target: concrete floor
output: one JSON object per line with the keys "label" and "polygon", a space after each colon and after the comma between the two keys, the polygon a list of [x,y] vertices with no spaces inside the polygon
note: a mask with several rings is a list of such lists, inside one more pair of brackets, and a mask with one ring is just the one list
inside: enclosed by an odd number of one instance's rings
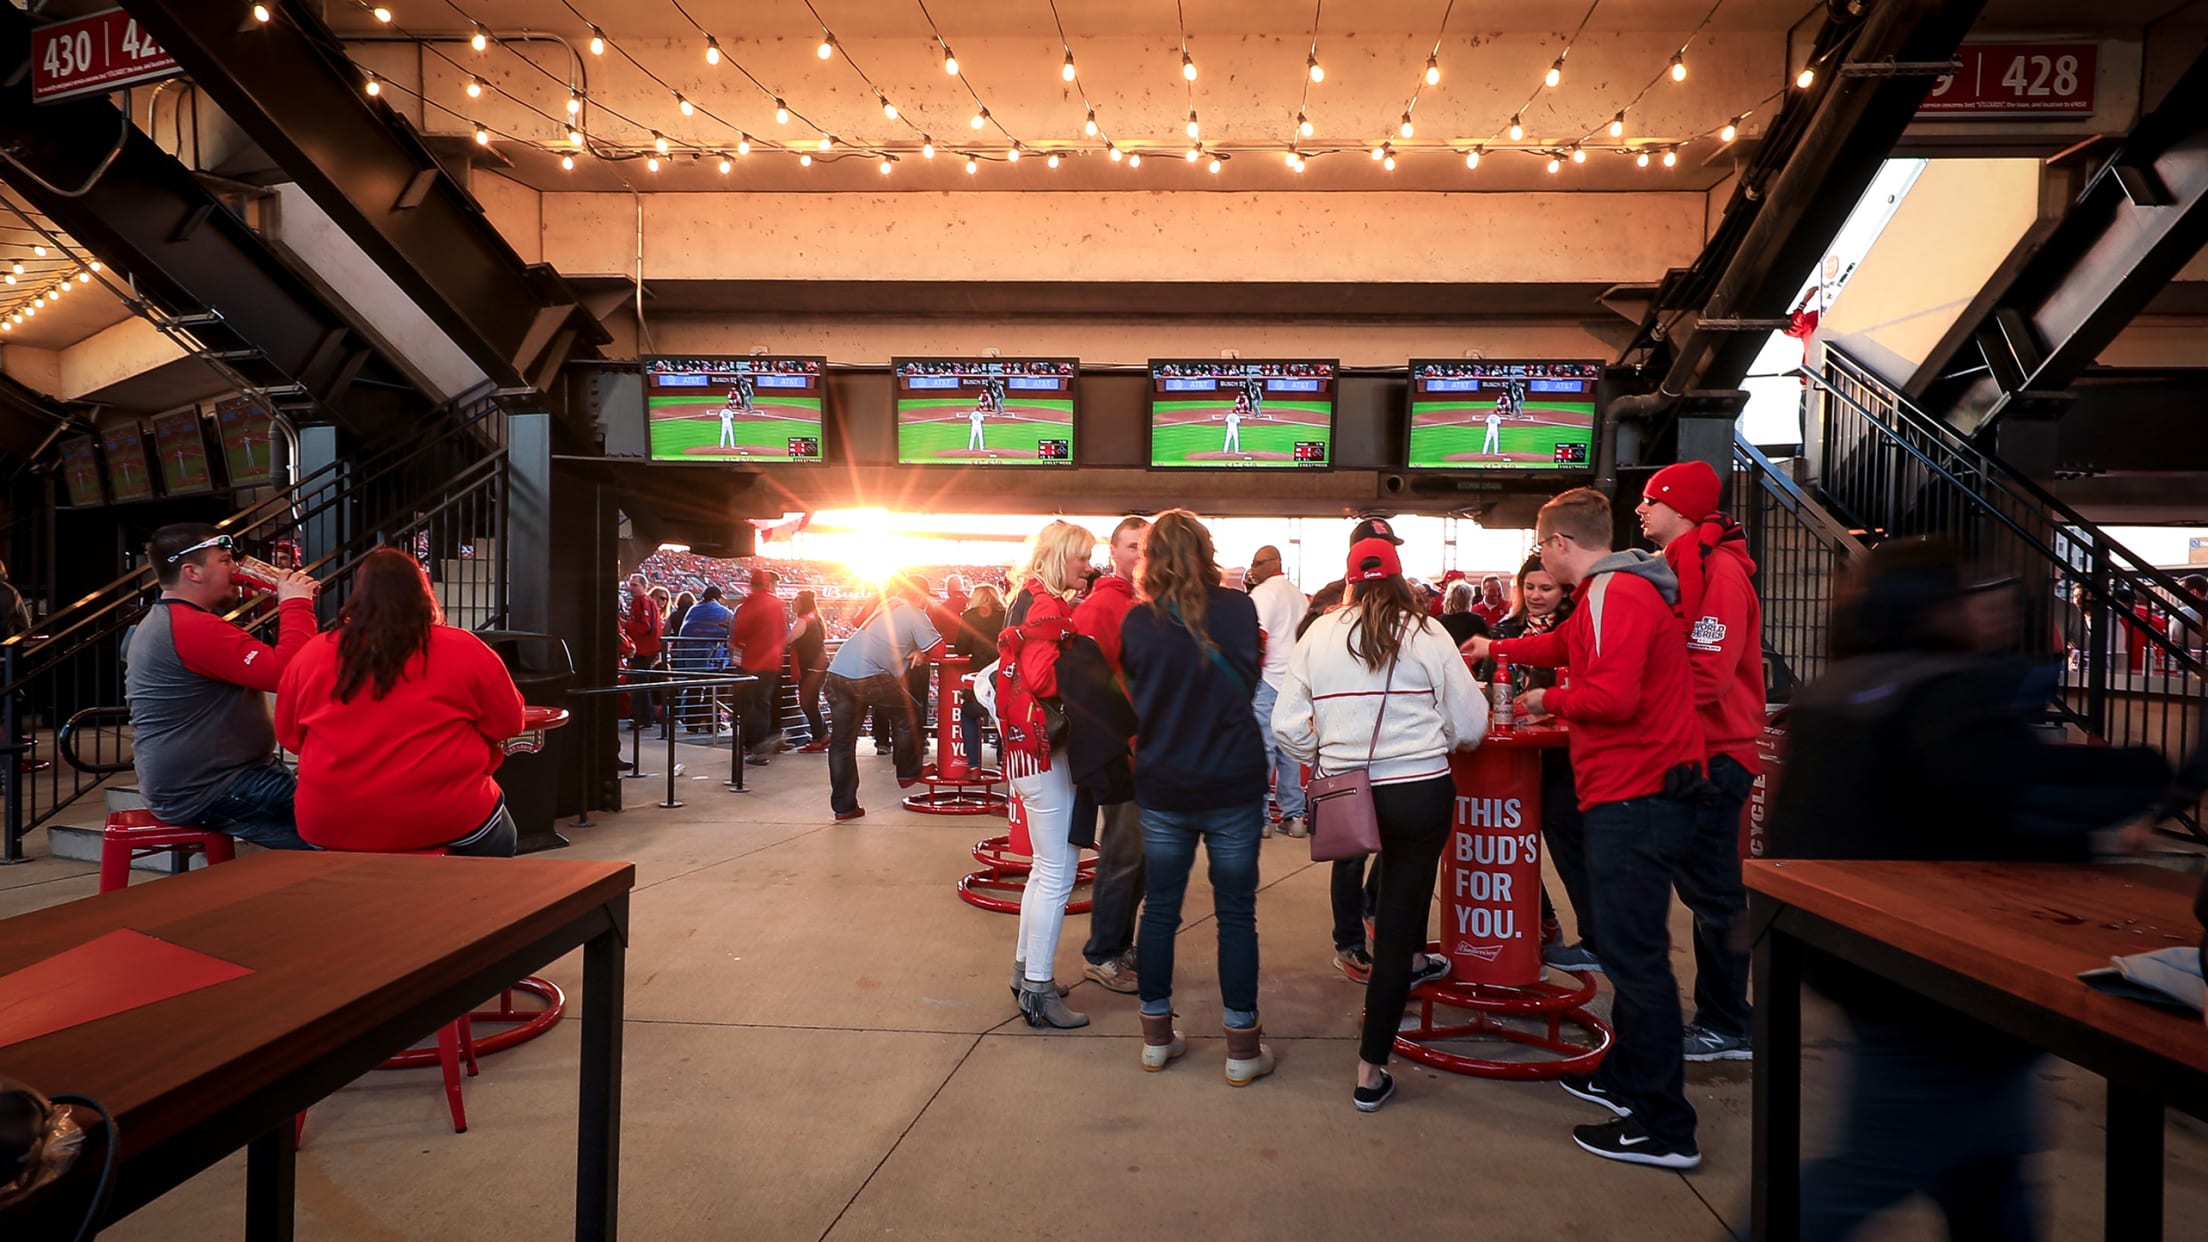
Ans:
{"label": "concrete floor", "polygon": [[[625,1061],[622,1218],[629,1237],[720,1239],[1211,1237],[1233,1239],[1471,1235],[1492,1239],[1728,1239],[1744,1228],[1750,1152],[1747,1064],[1688,1067],[1705,1165],[1688,1176],[1606,1163],[1573,1148],[1568,1127],[1603,1116],[1549,1085],[1476,1081],[1398,1063],[1399,1096],[1376,1116],[1349,1107],[1361,991],[1331,969],[1325,870],[1311,865],[1302,842],[1267,843],[1259,908],[1264,1019],[1281,1068],[1247,1090],[1225,1085],[1204,881],[1193,882],[1177,998],[1192,1050],[1165,1074],[1140,1072],[1135,1000],[1082,983],[1070,1000],[1094,1019],[1079,1033],[1033,1032],[1017,1019],[1005,987],[1016,920],[964,906],[952,891],[973,840],[1001,830],[1001,820],[921,817],[899,810],[890,767],[861,750],[867,818],[840,826],[828,821],[824,757],[789,755],[749,772],[753,793],[726,792],[727,752],[684,747],[683,809],[660,810],[660,782],[630,784],[635,809],[574,830],[569,855],[636,861]],[[300,1237],[374,1242],[566,1234],[570,1231],[577,1026],[569,1021],[538,1041],[488,1059],[465,1089],[471,1132],[452,1135],[433,1070],[372,1074],[313,1109],[297,1178]],[[2050,1062],[2051,1150],[2037,1167],[2055,1239],[2099,1237],[2102,1092],[2099,1080]],[[231,1238],[240,1234],[243,1156],[234,1156],[106,1233],[118,1242]],[[2208,1235],[2208,1128],[2181,1116],[2169,1122],[2168,1236]],[[0,918],[92,895],[92,866],[48,858],[0,871]],[[1834,1088],[1835,1023],[1814,1011],[1805,1077],[1813,1150]],[[1868,1236],[1909,1240],[1940,1236],[1930,1214],[1916,1209]],[[1060,952],[1059,977],[1078,981],[1087,918],[1072,917]],[[579,991],[579,956],[542,973]],[[1692,963],[1674,950],[1689,992]]]}

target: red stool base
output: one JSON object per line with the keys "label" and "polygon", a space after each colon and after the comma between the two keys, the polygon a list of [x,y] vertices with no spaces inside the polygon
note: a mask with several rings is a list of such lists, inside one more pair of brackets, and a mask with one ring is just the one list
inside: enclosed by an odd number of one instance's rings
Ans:
{"label": "red stool base", "polygon": [[912,794],[902,800],[906,809],[927,814],[964,816],[1007,813],[1009,797],[992,788],[1005,782],[1001,772],[995,769],[970,769],[962,778],[948,779],[941,776],[937,765],[931,764],[923,769],[920,781],[929,787],[926,792]]}
{"label": "red stool base", "polygon": [[[1395,1054],[1428,1066],[1471,1076],[1520,1081],[1552,1080],[1567,1074],[1582,1075],[1594,1072],[1615,1039],[1609,1026],[1583,1008],[1597,992],[1593,974],[1572,974],[1578,986],[1567,987],[1542,981],[1520,987],[1453,983],[1428,984],[1413,990],[1412,997],[1419,1009],[1418,1027],[1400,1032],[1393,1043]],[[1551,1054],[1548,1058],[1520,1061],[1486,1060],[1427,1046],[1427,1043],[1468,1038],[1498,1039]],[[1437,1025],[1434,1011],[1438,1007],[1470,1011],[1469,1022]],[[1546,1034],[1499,1021],[1499,1017],[1545,1020]],[[1567,1023],[1586,1033],[1586,1043],[1564,1038]]]}
{"label": "red stool base", "polygon": [[[529,976],[501,994],[497,1008],[475,1010],[469,1016],[471,1023],[503,1024],[507,1028],[492,1034],[475,1036],[472,1050],[478,1056],[507,1050],[544,1034],[563,1018],[566,1004],[564,993],[558,986],[540,977]],[[418,1048],[399,1053],[378,1067],[384,1069],[415,1068],[438,1064],[438,1054],[435,1048]],[[541,1010],[520,1009],[513,1006],[516,992],[536,996],[545,1004]]]}
{"label": "red stool base", "polygon": [[[970,905],[993,912],[1018,914],[1026,878],[1032,868],[1031,857],[1012,851],[1008,835],[984,839],[975,844],[971,853],[983,868],[961,878],[956,886],[959,897]],[[1077,867],[1076,887],[1093,882],[1097,861],[1092,853],[1082,858]],[[1080,899],[1067,902],[1066,913],[1073,914],[1090,912],[1092,900]]]}

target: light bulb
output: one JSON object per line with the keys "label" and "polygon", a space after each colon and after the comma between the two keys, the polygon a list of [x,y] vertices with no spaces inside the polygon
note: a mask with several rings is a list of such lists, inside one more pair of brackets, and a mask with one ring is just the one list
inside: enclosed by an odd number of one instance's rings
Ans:
{"label": "light bulb", "polygon": [[1007,155],[1007,159],[1009,163],[1018,163],[1022,154],[1021,148],[1015,143],[1010,149]]}
{"label": "light bulb", "polygon": [[1743,118],[1735,117],[1727,122],[1720,131],[1719,136],[1722,142],[1730,143],[1737,137],[1739,121]]}
{"label": "light bulb", "polygon": [[1397,165],[1396,159],[1392,154],[1388,154],[1382,161],[1384,169],[1388,171],[1394,171]]}
{"label": "light bulb", "polygon": [[1675,82],[1683,82],[1687,75],[1687,70],[1683,60],[1683,54],[1675,53],[1671,60],[1669,72],[1671,79]]}
{"label": "light bulb", "polygon": [[90,271],[97,273],[103,270],[101,262],[95,259],[89,262]]}
{"label": "light bulb", "polygon": [[602,30],[594,26],[590,26],[591,35],[588,46],[592,55],[603,55],[605,48],[605,41]]}
{"label": "light bulb", "polygon": [[989,113],[987,107],[981,107],[971,118],[969,124],[972,129],[979,130],[984,128],[989,117]]}
{"label": "light bulb", "polygon": [[832,137],[824,134],[818,139],[817,144],[818,149],[824,152],[833,149],[833,141]]}
{"label": "light bulb", "polygon": [[751,153],[752,148],[747,135],[740,134],[737,150],[739,155],[747,155]]}
{"label": "light bulb", "polygon": [[572,145],[579,146],[583,144],[584,136],[581,131],[570,125],[567,129],[567,140]]}
{"label": "light bulb", "polygon": [[14,326],[12,322],[0,321],[0,332],[12,332]]}
{"label": "light bulb", "polygon": [[965,164],[965,171],[970,175],[978,173],[978,161],[973,158],[969,157]]}
{"label": "light bulb", "polygon": [[1561,160],[1552,156],[1547,162],[1546,171],[1552,175],[1557,173],[1561,167]]}
{"label": "light bulb", "polygon": [[884,158],[878,165],[880,173],[886,176],[892,172],[893,165],[891,160]]}
{"label": "light bulb", "polygon": [[1807,89],[1814,83],[1815,73],[1813,67],[1805,66],[1796,77],[1795,83],[1798,88]]}
{"label": "light bulb", "polygon": [[1055,169],[1059,166],[1061,161],[1060,156],[1054,152],[1047,157],[1046,162],[1047,167]]}
{"label": "light bulb", "polygon": [[483,84],[479,78],[471,76],[465,88],[466,94],[472,98],[480,97],[483,91]]}
{"label": "light bulb", "polygon": [[563,154],[561,158],[561,164],[564,171],[572,171],[575,165],[572,155]]}
{"label": "light bulb", "polygon": [[1556,87],[1560,84],[1564,62],[1564,58],[1560,56],[1547,71],[1544,78],[1545,85],[1550,88]]}
{"label": "light bulb", "polygon": [[485,128],[479,124],[476,129],[475,134],[475,141],[480,145],[487,146],[491,140],[490,132]]}
{"label": "light bulb", "polygon": [[1130,168],[1139,168],[1142,162],[1142,155],[1138,152],[1130,154],[1127,161]]}
{"label": "light bulb", "polygon": [[1192,139],[1199,137],[1200,129],[1197,115],[1192,109],[1185,127],[1187,135]]}
{"label": "light bulb", "polygon": [[1576,144],[1570,150],[1570,157],[1575,164],[1584,164],[1587,158],[1585,150]]}
{"label": "light bulb", "polygon": [[1613,138],[1622,137],[1625,127],[1625,117],[1622,111],[1615,115],[1608,128],[1609,136]]}
{"label": "light bulb", "polygon": [[1649,154],[1645,150],[1638,153],[1636,157],[1636,163],[1638,167],[1645,168],[1649,166],[1650,160]]}
{"label": "light bulb", "polygon": [[1192,81],[1197,78],[1197,70],[1190,55],[1184,50],[1182,61],[1182,71],[1185,80]]}
{"label": "light bulb", "polygon": [[1124,157],[1122,152],[1116,146],[1107,142],[1107,152],[1108,156],[1112,162],[1120,162]]}
{"label": "light bulb", "polygon": [[34,256],[39,257],[45,257],[48,252],[46,247],[42,244],[34,242],[33,249]]}
{"label": "light bulb", "polygon": [[825,60],[832,58],[835,53],[836,47],[832,36],[825,36],[816,49],[816,54],[820,59]]}
{"label": "light bulb", "polygon": [[715,36],[708,35],[707,44],[704,55],[708,65],[718,65],[723,57]]}
{"label": "light bulb", "polygon": [[944,50],[943,66],[945,74],[956,76],[959,72],[958,60],[946,44]]}
{"label": "light bulb", "polygon": [[478,23],[470,41],[471,47],[478,52],[486,51],[489,40],[486,32],[482,26]]}
{"label": "light bulb", "polygon": [[1521,141],[1524,137],[1525,132],[1520,115],[1514,115],[1508,128],[1508,134],[1512,141]]}
{"label": "light bulb", "polygon": [[1465,162],[1468,170],[1475,170],[1479,167],[1481,160],[1481,152],[1476,148],[1467,152]]}
{"label": "light bulb", "polygon": [[571,115],[579,114],[582,106],[582,99],[578,90],[572,89],[565,109]]}
{"label": "light bulb", "polygon": [[1307,137],[1312,136],[1316,128],[1305,113],[1299,113],[1298,120],[1298,130],[1301,135]]}
{"label": "light bulb", "polygon": [[895,105],[884,97],[881,101],[881,106],[885,118],[893,121],[898,118],[899,113]]}
{"label": "light bulb", "polygon": [[931,139],[924,136],[924,140],[922,150],[923,157],[932,160],[936,155],[936,149]]}
{"label": "light bulb", "polygon": [[24,264],[19,261],[11,263],[11,272],[19,275],[24,273],[26,269]]}
{"label": "light bulb", "polygon": [[1073,57],[1069,50],[1066,54],[1061,70],[1061,76],[1064,81],[1071,82],[1075,79],[1077,73]]}
{"label": "light bulb", "polygon": [[1298,152],[1292,148],[1285,153],[1286,164],[1291,167],[1294,167],[1298,160]]}
{"label": "light bulb", "polygon": [[1317,60],[1314,52],[1307,57],[1307,69],[1310,80],[1314,83],[1324,82],[1325,72]]}
{"label": "light bulb", "polygon": [[1430,54],[1425,68],[1425,81],[1427,85],[1438,85],[1441,75],[1438,65],[1437,56]]}
{"label": "light bulb", "polygon": [[660,154],[667,154],[670,149],[670,141],[655,130],[652,134],[655,150]]}
{"label": "light bulb", "polygon": [[38,306],[35,302],[26,307],[24,313],[25,315],[33,317],[38,313]]}
{"label": "light bulb", "polygon": [[660,170],[661,162],[656,155],[647,158],[647,170],[655,173]]}
{"label": "light bulb", "polygon": [[381,89],[379,79],[370,74],[365,86],[366,93],[371,96],[379,96]]}
{"label": "light bulb", "polygon": [[270,21],[272,17],[272,13],[266,4],[255,4],[252,9],[252,14],[256,21],[263,23]]}
{"label": "light bulb", "polygon": [[726,175],[732,171],[733,162],[725,156],[718,161],[718,170],[721,174]]}
{"label": "light bulb", "polygon": [[1662,162],[1667,168],[1676,166],[1678,158],[1677,153],[1675,149],[1667,149],[1664,153]]}
{"label": "light bulb", "polygon": [[683,116],[688,117],[695,114],[695,106],[678,92],[675,96],[678,104],[678,109]]}
{"label": "light bulb", "polygon": [[813,163],[813,157],[808,153],[801,153],[799,159],[800,167],[810,167]]}
{"label": "light bulb", "polygon": [[1094,137],[1098,134],[1099,128],[1094,111],[1092,109],[1088,111],[1084,125],[1085,135]]}
{"label": "light bulb", "polygon": [[1376,146],[1370,150],[1370,157],[1373,161],[1377,162],[1384,158],[1386,153],[1381,146]]}
{"label": "light bulb", "polygon": [[387,24],[392,21],[392,13],[388,7],[379,5],[372,10],[372,14],[378,22]]}
{"label": "light bulb", "polygon": [[1209,173],[1216,175],[1221,171],[1223,165],[1220,159],[1214,157],[1209,161],[1208,168]]}
{"label": "light bulb", "polygon": [[775,101],[775,119],[778,124],[787,124],[790,118],[790,114],[785,102],[779,96]]}
{"label": "light bulb", "polygon": [[15,285],[18,281],[17,276],[12,273],[4,274],[4,280],[7,285]]}
{"label": "light bulb", "polygon": [[1406,138],[1413,137],[1415,130],[1410,115],[1407,111],[1402,117],[1399,126],[1399,134]]}
{"label": "light bulb", "polygon": [[1195,163],[1201,158],[1202,154],[1200,147],[1192,146],[1185,153],[1185,160],[1190,163]]}

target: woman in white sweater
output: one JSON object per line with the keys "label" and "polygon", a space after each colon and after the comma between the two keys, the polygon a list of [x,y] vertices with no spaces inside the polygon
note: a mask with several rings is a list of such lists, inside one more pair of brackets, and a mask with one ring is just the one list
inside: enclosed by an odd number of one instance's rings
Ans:
{"label": "woman in white sweater", "polygon": [[1401,570],[1395,547],[1385,539],[1367,539],[1352,547],[1347,564],[1348,603],[1311,625],[1294,649],[1271,720],[1279,746],[1298,760],[1314,764],[1314,777],[1365,768],[1371,782],[1381,844],[1373,953],[1354,1102],[1359,1111],[1376,1111],[1395,1091],[1386,1064],[1411,986],[1447,975],[1447,959],[1422,952],[1438,863],[1451,831],[1455,795],[1447,758],[1452,750],[1475,748],[1486,734],[1487,710],[1484,693],[1444,630],[1419,605]]}

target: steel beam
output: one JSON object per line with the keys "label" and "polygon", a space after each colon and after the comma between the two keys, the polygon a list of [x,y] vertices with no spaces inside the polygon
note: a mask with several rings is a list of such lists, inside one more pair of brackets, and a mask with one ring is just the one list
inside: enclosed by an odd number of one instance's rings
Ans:
{"label": "steel beam", "polygon": [[[238,6],[191,0],[127,0],[125,7],[190,73],[196,85],[218,104],[489,377],[502,387],[518,386],[540,368],[546,346],[562,338],[539,325],[540,313],[581,314],[576,298],[549,269],[526,265],[403,118],[382,100],[368,98],[339,38],[305,5],[284,5],[269,23],[240,22]],[[583,340],[603,344],[603,329],[591,320]]]}

